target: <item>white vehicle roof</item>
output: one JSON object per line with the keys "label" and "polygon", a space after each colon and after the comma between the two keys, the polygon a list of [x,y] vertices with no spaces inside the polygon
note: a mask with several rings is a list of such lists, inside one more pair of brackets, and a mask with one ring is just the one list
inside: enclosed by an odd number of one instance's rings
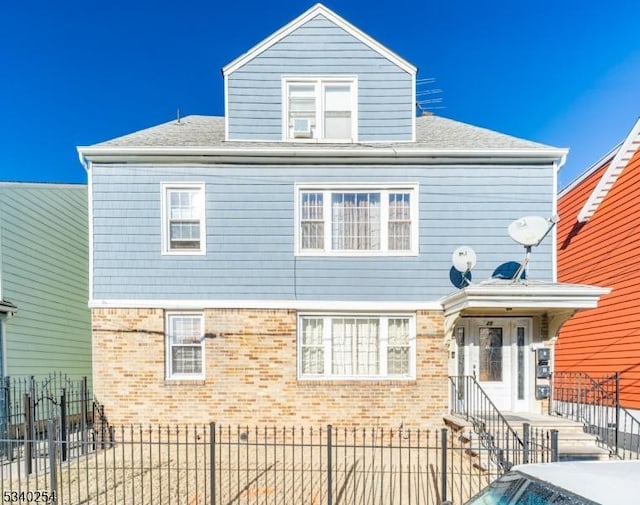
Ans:
{"label": "white vehicle roof", "polygon": [[640,460],[628,461],[570,461],[566,462],[531,464],[514,466],[512,470],[525,474],[567,490],[603,505],[637,505],[640,501]]}

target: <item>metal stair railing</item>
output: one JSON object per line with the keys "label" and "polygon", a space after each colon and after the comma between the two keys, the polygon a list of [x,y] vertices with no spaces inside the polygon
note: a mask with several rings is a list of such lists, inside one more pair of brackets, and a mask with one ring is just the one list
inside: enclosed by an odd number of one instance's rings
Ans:
{"label": "metal stair railing", "polygon": [[620,459],[640,459],[640,421],[620,404],[620,373],[600,378],[595,378],[584,372],[575,371],[563,372],[553,372],[551,383],[552,389],[551,400],[549,404],[549,414],[564,417],[584,424],[585,431],[596,436],[600,444],[608,448],[611,454]]}
{"label": "metal stair railing", "polygon": [[449,376],[451,387],[451,413],[464,418],[467,422],[471,422],[475,431],[484,447],[488,450],[491,461],[497,465],[502,472],[506,472],[515,464],[524,463],[525,445],[523,441],[492,401],[473,376]]}

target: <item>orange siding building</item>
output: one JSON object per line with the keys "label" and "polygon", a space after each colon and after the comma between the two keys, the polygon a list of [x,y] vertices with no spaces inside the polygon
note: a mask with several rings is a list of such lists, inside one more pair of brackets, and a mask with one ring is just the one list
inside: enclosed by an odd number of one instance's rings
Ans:
{"label": "orange siding building", "polygon": [[621,403],[625,408],[640,409],[640,119],[625,140],[561,193],[558,202],[560,221],[558,227],[558,281],[611,287],[613,292],[601,298],[598,308],[578,313],[562,327],[555,349],[555,371],[583,371],[596,378],[620,372]]}

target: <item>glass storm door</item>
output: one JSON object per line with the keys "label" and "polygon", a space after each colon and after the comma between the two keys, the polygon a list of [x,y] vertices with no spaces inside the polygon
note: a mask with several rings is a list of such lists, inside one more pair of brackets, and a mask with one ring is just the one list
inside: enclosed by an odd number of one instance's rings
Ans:
{"label": "glass storm door", "polygon": [[528,383],[529,332],[530,323],[528,319],[504,319],[500,318],[490,319],[472,319],[467,351],[469,372],[474,375],[481,386],[498,409],[505,411],[527,411],[529,406]]}

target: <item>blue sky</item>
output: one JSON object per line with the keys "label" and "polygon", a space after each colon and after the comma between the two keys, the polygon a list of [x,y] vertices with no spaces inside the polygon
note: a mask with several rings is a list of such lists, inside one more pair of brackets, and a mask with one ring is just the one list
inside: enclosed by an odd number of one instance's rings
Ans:
{"label": "blue sky", "polygon": [[[113,0],[79,1],[24,0],[2,2],[0,9],[0,181],[86,182],[86,174],[77,159],[76,146],[96,143],[173,119],[179,107],[181,114],[223,115],[223,83],[220,68],[312,6],[314,2],[284,0],[277,2],[220,2],[213,0]],[[637,0],[613,0],[606,3],[568,0],[484,0],[451,0],[376,2],[356,0],[326,0],[326,6],[419,68],[418,78],[435,78],[435,82],[422,89],[441,89],[442,107],[435,114],[571,150],[566,165],[560,173],[561,187],[591,165],[625,137],[640,114],[640,39],[637,35]]]}

